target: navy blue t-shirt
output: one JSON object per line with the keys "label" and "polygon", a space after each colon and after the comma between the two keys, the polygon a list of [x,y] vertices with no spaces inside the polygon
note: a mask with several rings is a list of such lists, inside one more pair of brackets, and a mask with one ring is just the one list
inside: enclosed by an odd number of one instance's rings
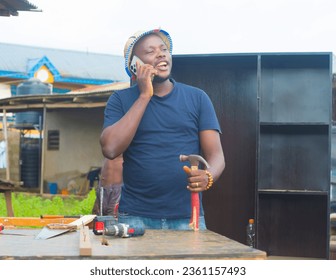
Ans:
{"label": "navy blue t-shirt", "polygon": [[[203,130],[216,130],[220,132],[220,127],[211,101],[205,92],[194,87],[173,81],[174,87],[170,93],[162,97],[154,95],[151,99],[146,109],[137,131],[130,145],[124,153],[123,174],[124,185],[119,206],[119,211],[139,216],[151,218],[187,218],[191,216],[190,192],[187,188],[187,176],[182,167],[190,164],[179,160],[179,154],[200,154],[199,132]],[[139,96],[139,90],[136,85],[128,89],[118,91],[109,97],[105,112],[104,128],[116,122],[124,116]]]}

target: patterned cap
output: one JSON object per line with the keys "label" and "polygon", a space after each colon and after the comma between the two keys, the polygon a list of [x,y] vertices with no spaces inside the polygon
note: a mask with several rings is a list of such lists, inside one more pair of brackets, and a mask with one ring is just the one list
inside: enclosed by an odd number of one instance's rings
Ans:
{"label": "patterned cap", "polygon": [[124,49],[125,65],[125,69],[127,73],[130,77],[132,77],[132,73],[129,69],[134,46],[141,38],[147,35],[152,34],[156,34],[161,37],[161,38],[167,47],[168,47],[170,54],[172,54],[172,41],[170,35],[165,31],[161,29],[153,29],[155,30],[143,31],[139,31],[137,32],[128,39],[125,45]]}

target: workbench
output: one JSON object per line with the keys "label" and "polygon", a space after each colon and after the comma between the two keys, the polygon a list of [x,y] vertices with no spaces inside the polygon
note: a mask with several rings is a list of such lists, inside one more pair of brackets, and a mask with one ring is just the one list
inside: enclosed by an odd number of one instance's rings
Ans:
{"label": "workbench", "polygon": [[12,200],[11,196],[15,186],[13,182],[6,180],[0,178],[0,193],[4,193],[5,199],[6,204],[7,214],[9,217],[13,217],[14,215],[14,213],[12,205]]}
{"label": "workbench", "polygon": [[91,229],[89,232],[89,237],[92,249],[91,256],[80,256],[80,231],[70,232],[45,240],[36,240],[35,236],[39,233],[41,229],[5,229],[0,235],[0,259],[128,259],[132,260],[143,259],[153,260],[158,259],[241,259],[245,260],[256,259],[266,259],[266,253],[250,247],[208,230],[195,232],[191,231],[179,231],[147,230],[143,236],[127,238],[113,237],[105,236],[108,241],[108,245],[102,245],[102,236],[94,235]]}

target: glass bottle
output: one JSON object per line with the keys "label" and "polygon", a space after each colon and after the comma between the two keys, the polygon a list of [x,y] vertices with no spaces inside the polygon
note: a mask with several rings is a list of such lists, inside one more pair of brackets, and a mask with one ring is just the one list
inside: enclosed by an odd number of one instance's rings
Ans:
{"label": "glass bottle", "polygon": [[248,226],[247,224],[246,231],[246,235],[247,239],[246,241],[248,246],[254,248],[255,248],[255,224],[254,219],[249,219]]}

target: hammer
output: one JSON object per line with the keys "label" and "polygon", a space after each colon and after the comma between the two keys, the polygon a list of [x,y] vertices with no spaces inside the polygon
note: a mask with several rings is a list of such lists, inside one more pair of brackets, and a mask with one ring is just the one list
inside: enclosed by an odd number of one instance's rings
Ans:
{"label": "hammer", "polygon": [[[200,209],[199,194],[196,192],[191,192],[191,217],[189,225],[194,231],[198,231],[199,229],[199,215]],[[192,154],[190,155],[180,155],[180,160],[181,162],[188,161],[190,162],[192,171],[193,170],[198,170],[198,166],[200,162],[204,164],[206,168],[207,168],[211,167],[209,165],[204,158],[198,155]]]}

